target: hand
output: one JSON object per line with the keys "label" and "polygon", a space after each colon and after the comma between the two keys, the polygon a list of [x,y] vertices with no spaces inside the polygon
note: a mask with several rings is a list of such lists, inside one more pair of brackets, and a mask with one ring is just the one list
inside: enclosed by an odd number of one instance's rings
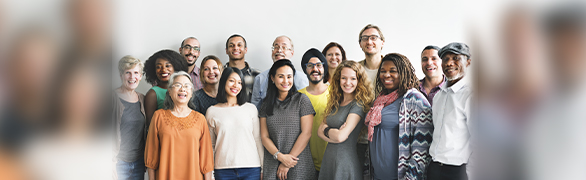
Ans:
{"label": "hand", "polygon": [[284,166],[282,163],[281,163],[278,168],[277,174],[277,178],[280,180],[285,180],[287,179],[287,175],[289,168]]}
{"label": "hand", "polygon": [[263,180],[263,175],[264,174],[260,173],[260,180]]}
{"label": "hand", "polygon": [[341,130],[346,127],[347,122],[346,124],[345,122],[342,126],[340,126],[339,130]]}
{"label": "hand", "polygon": [[287,167],[290,168],[294,167],[299,159],[298,158],[293,156],[289,154],[282,154],[282,153],[278,155],[278,159],[281,163],[282,164]]}

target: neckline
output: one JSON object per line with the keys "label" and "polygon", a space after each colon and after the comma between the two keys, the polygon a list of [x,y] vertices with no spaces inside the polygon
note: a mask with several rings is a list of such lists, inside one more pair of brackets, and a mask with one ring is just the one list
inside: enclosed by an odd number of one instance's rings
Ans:
{"label": "neckline", "polygon": [[170,114],[174,117],[176,118],[183,119],[190,117],[191,115],[194,111],[195,110],[190,110],[190,112],[187,116],[183,117],[181,117],[174,115],[170,109],[168,110],[167,110],[169,114]]}

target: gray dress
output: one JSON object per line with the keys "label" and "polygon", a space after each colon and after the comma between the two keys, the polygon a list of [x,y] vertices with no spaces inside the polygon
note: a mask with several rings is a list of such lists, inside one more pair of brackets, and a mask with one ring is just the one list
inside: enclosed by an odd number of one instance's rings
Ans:
{"label": "gray dress", "polygon": [[354,100],[345,106],[340,106],[336,114],[328,116],[326,119],[328,127],[338,128],[345,123],[348,116],[351,113],[357,114],[361,117],[360,121],[348,137],[347,140],[341,143],[328,143],[324,155],[322,162],[321,170],[319,174],[319,180],[338,180],[342,179],[345,180],[350,179],[355,180],[359,180],[363,179],[361,166],[356,152],[357,150],[357,142],[360,131],[364,125],[364,120],[366,113],[360,105]]}
{"label": "gray dress", "polygon": [[[259,116],[267,118],[266,121],[269,136],[279,151],[284,154],[289,154],[301,132],[301,124],[300,117],[311,114],[316,114],[308,97],[304,94],[300,93],[296,93],[284,101],[278,101],[273,111],[273,116],[267,116],[266,111],[266,104],[262,104]],[[298,156],[299,160],[296,166],[288,170],[287,177],[288,180],[309,180],[316,179],[316,173],[308,143],[304,150]],[[272,154],[269,153],[265,148],[263,168],[263,179],[268,180],[277,180],[277,172],[280,162],[274,159]]]}

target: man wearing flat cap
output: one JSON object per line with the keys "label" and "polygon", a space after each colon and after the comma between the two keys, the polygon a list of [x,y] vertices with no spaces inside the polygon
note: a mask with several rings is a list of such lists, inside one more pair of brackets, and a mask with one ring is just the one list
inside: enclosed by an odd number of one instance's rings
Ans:
{"label": "man wearing flat cap", "polygon": [[441,65],[445,76],[447,80],[433,99],[434,105],[432,106],[434,131],[433,134],[433,139],[429,150],[432,160],[427,170],[427,178],[430,180],[455,180],[468,179],[466,166],[469,162],[470,157],[472,153],[471,142],[472,119],[471,118],[471,98],[472,90],[467,75],[471,60],[471,56],[468,45],[461,43],[451,43],[441,48],[438,53],[442,61]]}
{"label": "man wearing flat cap", "polygon": [[328,100],[329,91],[328,90],[328,86],[324,81],[324,77],[328,71],[326,58],[320,51],[314,48],[311,48],[303,55],[301,63],[303,70],[310,82],[308,86],[299,90],[299,92],[305,94],[310,100],[316,113],[314,117],[312,131],[312,135],[309,143],[315,168],[319,174],[323,157],[327,144],[327,142],[320,138],[317,133],[320,125],[324,117],[323,117]]}

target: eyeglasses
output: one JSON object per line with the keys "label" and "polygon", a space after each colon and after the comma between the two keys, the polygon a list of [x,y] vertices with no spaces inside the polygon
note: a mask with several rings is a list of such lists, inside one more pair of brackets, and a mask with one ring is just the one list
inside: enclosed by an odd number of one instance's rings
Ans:
{"label": "eyeglasses", "polygon": [[372,35],[368,36],[362,36],[360,37],[360,41],[368,41],[370,39],[371,41],[375,41],[380,38],[378,35]]}
{"label": "eyeglasses", "polygon": [[191,90],[193,87],[193,85],[189,84],[187,84],[187,83],[183,85],[179,83],[176,83],[171,86],[171,87],[179,89],[184,88],[187,90]]}
{"label": "eyeglasses", "polygon": [[280,46],[276,45],[272,47],[273,52],[275,50],[281,50],[282,48],[282,51],[290,50],[289,51],[292,49],[285,46]]}
{"label": "eyeglasses", "polygon": [[196,46],[193,46],[193,47],[189,45],[185,45],[181,48],[186,49],[188,49],[196,51],[200,51],[200,47]]}
{"label": "eyeglasses", "polygon": [[320,62],[316,63],[306,63],[305,65],[306,67],[311,69],[312,68],[316,67],[318,68],[322,68],[323,66],[324,65]]}

